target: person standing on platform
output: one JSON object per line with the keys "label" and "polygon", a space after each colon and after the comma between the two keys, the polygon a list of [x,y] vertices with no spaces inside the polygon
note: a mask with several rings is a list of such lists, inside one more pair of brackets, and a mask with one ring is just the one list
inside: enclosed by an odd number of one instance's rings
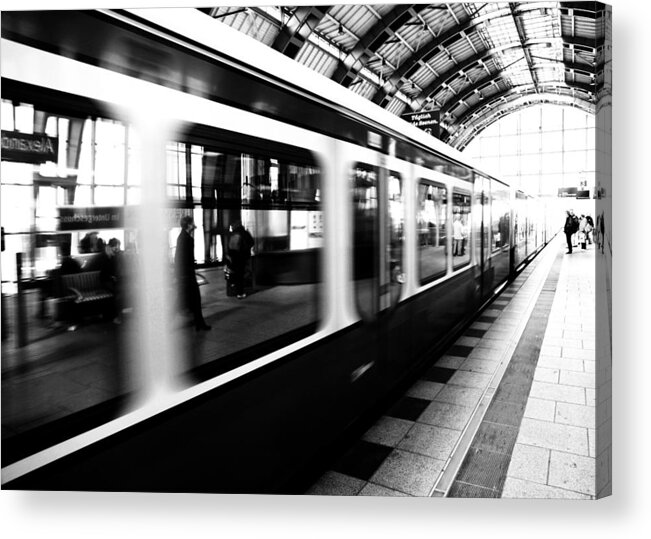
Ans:
{"label": "person standing on platform", "polygon": [[463,227],[460,214],[455,214],[453,225],[453,256],[462,256],[463,242],[464,237],[463,234]]}
{"label": "person standing on platform", "polygon": [[566,254],[572,254],[573,250],[573,236],[578,229],[577,222],[572,210],[567,210],[566,213],[567,214],[566,219],[564,226],[564,232],[566,237],[567,247],[568,249]]}
{"label": "person standing on platform", "polygon": [[586,249],[587,243],[587,229],[588,223],[586,219],[585,215],[582,214],[580,220],[579,226],[578,241],[580,244],[582,249]]}
{"label": "person standing on platform", "polygon": [[587,226],[586,227],[586,239],[588,243],[588,244],[592,244],[591,234],[593,233],[594,227],[594,222],[591,216],[590,215],[586,215]]}
{"label": "person standing on platform", "polygon": [[195,329],[198,331],[207,331],[212,328],[205,321],[202,314],[200,290],[196,279],[194,255],[194,239],[193,234],[196,227],[194,220],[191,216],[183,216],[180,221],[181,231],[177,239],[174,263],[178,289],[180,305],[192,313],[194,320]]}
{"label": "person standing on platform", "polygon": [[243,299],[247,296],[244,291],[244,282],[247,263],[251,255],[251,249],[254,244],[252,236],[242,225],[240,221],[235,221],[231,226],[231,234],[228,243],[228,256],[230,260],[230,267],[233,273],[233,283],[236,295],[238,299]]}

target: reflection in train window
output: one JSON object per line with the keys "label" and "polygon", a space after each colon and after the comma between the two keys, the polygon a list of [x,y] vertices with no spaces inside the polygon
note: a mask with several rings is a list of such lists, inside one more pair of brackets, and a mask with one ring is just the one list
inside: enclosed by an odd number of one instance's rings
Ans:
{"label": "reflection in train window", "polygon": [[491,180],[491,188],[492,208],[491,213],[492,219],[491,223],[492,251],[496,251],[508,246],[510,242],[510,215],[509,192],[508,188],[504,185],[494,180]]}
{"label": "reflection in train window", "polygon": [[[109,118],[62,115],[41,105],[26,104],[20,95],[13,100],[2,100],[2,135],[19,139],[26,133],[41,136],[54,150],[41,162],[26,154],[12,157],[3,149],[1,168],[2,187],[1,208],[4,242],[2,256],[2,418],[3,460],[11,461],[52,440],[53,433],[79,428],[79,411],[90,418],[96,412],[106,420],[118,413],[114,404],[129,393],[139,389],[139,381],[128,372],[136,359],[129,344],[133,333],[132,262],[137,251],[136,231],[125,226],[125,208],[139,188],[133,165],[136,156],[131,126]],[[59,429],[51,429],[54,421],[59,421]]]}
{"label": "reflection in train window", "polygon": [[417,218],[418,241],[419,277],[421,285],[445,274],[447,267],[447,238],[448,234],[447,217],[447,190],[445,186],[427,181],[421,180],[418,186],[418,195]]}
{"label": "reflection in train window", "polygon": [[357,307],[362,317],[370,320],[378,313],[398,303],[404,279],[403,246],[404,240],[404,207],[402,178],[399,173],[359,163],[354,166],[352,173],[353,229],[353,274]]}
{"label": "reflection in train window", "polygon": [[471,196],[469,192],[454,189],[453,194],[453,223],[452,227],[453,241],[453,268],[457,268],[469,264],[470,260],[470,245],[471,217]]}
{"label": "reflection in train window", "polygon": [[[201,289],[204,319],[214,328],[208,335],[209,344],[190,333],[179,337],[185,341],[189,364],[201,378],[219,371],[219,362],[213,361],[226,356],[256,357],[255,349],[263,347],[267,353],[302,338],[315,330],[319,314],[321,248],[323,244],[323,216],[321,206],[321,173],[311,154],[301,149],[282,146],[277,154],[269,143],[252,146],[250,139],[240,141],[234,133],[224,148],[218,142],[197,144],[192,140],[168,145],[168,153],[173,149],[177,154],[168,159],[167,185],[171,203],[177,206],[177,218],[169,232],[170,263],[173,259],[176,241],[179,234],[178,216],[192,212],[195,223],[195,258],[199,266],[197,272],[206,279]],[[246,264],[244,283],[245,298],[238,300],[231,279],[230,237],[239,223],[252,235],[253,245]],[[275,344],[270,348],[267,343],[273,339]]]}
{"label": "reflection in train window", "polygon": [[370,319],[378,309],[378,299],[376,291],[379,277],[378,272],[380,255],[379,250],[379,237],[378,190],[379,180],[377,167],[359,163],[353,168],[352,190],[354,218],[353,225],[353,276],[355,283],[355,294],[357,306],[362,316]]}
{"label": "reflection in train window", "polygon": [[526,239],[527,249],[527,256],[536,250],[536,230],[537,229],[535,216],[533,212],[534,205],[532,196],[527,196],[525,205],[527,218],[527,235]]}
{"label": "reflection in train window", "polygon": [[517,242],[517,246],[521,256],[525,256],[526,252],[525,248],[526,244],[526,195],[521,192],[516,192],[515,216],[516,220],[514,226],[515,241]]}
{"label": "reflection in train window", "polygon": [[389,260],[385,267],[385,274],[381,283],[382,309],[395,304],[399,298],[401,287],[405,280],[404,273],[403,253],[404,235],[404,205],[402,179],[399,173],[392,171],[388,171],[388,198],[389,220],[388,224],[389,230]]}

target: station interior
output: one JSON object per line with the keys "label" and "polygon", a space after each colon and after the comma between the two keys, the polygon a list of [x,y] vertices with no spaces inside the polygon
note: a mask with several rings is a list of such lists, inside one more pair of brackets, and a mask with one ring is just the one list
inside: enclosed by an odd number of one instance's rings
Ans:
{"label": "station interior", "polygon": [[[511,233],[530,257],[425,370],[365,418],[301,484],[302,494],[456,497],[597,499],[611,494],[610,390],[612,318],[611,9],[598,1],[229,7],[195,9],[216,28],[229,27],[428,133],[495,178],[544,202],[533,239]],[[156,216],[163,242],[155,267],[140,264],[149,239],[138,230],[144,214],[132,208],[147,207],[136,127],[107,115],[79,119],[63,112],[38,110],[29,99],[17,100],[3,70],[1,194],[2,244],[2,447],[3,489],[32,469],[39,456],[111,423],[131,418],[157,399],[171,408],[176,398],[217,379],[229,380],[253,369],[269,369],[269,362],[318,336],[338,314],[322,270],[337,264],[323,259],[328,250],[325,174],[320,163],[273,146],[263,158],[246,149],[209,147],[180,137],[166,141],[159,169],[165,206]],[[438,185],[413,202],[419,229],[413,259],[434,278],[473,264],[471,248],[456,253],[424,223],[442,222],[441,230],[453,230],[452,215],[471,214],[470,191]],[[177,304],[174,263],[183,217],[194,220],[194,261],[206,332]],[[63,265],[74,264],[79,275],[99,274],[98,256],[112,246],[122,288],[108,301],[76,302],[69,286],[85,286],[81,277],[66,280]],[[254,239],[243,292],[232,291],[227,261],[234,223],[241,223]],[[45,160],[12,155],[9,140],[22,134],[56,140],[54,153]],[[504,190],[503,209],[493,180],[492,248],[508,243],[500,219],[512,197]],[[393,203],[403,195],[400,175],[388,176],[389,223],[405,208]],[[161,286],[143,318],[140,284],[148,279]],[[236,184],[236,191],[207,204],[208,177],[214,186]],[[563,229],[570,211],[581,220],[583,237],[567,239]],[[361,279],[350,303],[378,309]],[[355,186],[371,185],[373,170],[359,166],[353,173]],[[3,14],[3,42],[11,37],[10,19]],[[138,338],[154,328],[160,333],[143,345]],[[340,253],[362,267],[364,254]],[[304,393],[310,388],[281,387],[279,393]],[[142,63],[160,61],[153,52]],[[256,196],[271,202],[256,206]],[[364,364],[353,376],[364,376]]]}

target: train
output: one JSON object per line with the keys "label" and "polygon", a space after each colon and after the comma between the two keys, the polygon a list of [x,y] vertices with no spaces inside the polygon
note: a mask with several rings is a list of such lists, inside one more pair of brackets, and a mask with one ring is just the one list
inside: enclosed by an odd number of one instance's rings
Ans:
{"label": "train", "polygon": [[[2,483],[4,489],[247,493],[301,493],[333,454],[443,352],[497,294],[556,234],[559,221],[553,201],[532,196],[477,167],[464,155],[368,101],[194,9],[170,9],[3,12],[2,21],[2,101],[15,120],[28,109],[31,148],[42,149],[52,140],[55,173],[37,167],[33,180],[43,194],[50,188],[58,211],[35,223],[40,239],[15,230],[30,245],[35,267],[51,236],[74,244],[94,227],[118,236],[127,249],[140,257],[140,279],[133,310],[145,331],[124,329],[106,341],[137,340],[132,352],[108,348],[106,363],[119,358],[110,375],[92,375],[112,389],[89,405],[3,439]],[[206,335],[173,326],[174,312],[160,308],[171,284],[161,267],[172,259],[178,217],[191,214],[199,226],[194,243],[205,313],[213,329]],[[227,295],[222,271],[229,224],[240,221],[254,236],[248,297],[241,301]],[[86,330],[110,336],[115,328],[89,323]],[[60,339],[85,339],[82,329],[55,338]],[[3,172],[3,198],[7,192],[8,173]],[[4,220],[9,246],[12,227]],[[76,360],[83,367],[85,349]],[[122,381],[107,383],[114,373]],[[3,123],[3,168],[6,131]]]}

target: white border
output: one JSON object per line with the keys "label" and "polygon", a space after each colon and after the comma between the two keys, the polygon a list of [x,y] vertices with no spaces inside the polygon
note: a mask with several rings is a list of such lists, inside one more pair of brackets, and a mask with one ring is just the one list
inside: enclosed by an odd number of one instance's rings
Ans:
{"label": "white border", "polygon": [[[192,495],[175,494],[0,492],[0,532],[4,537],[93,538],[135,537],[190,538],[207,536],[267,538],[398,537],[415,538],[422,536],[529,538],[570,537],[591,538],[646,537],[651,530],[649,484],[650,480],[649,389],[651,382],[651,361],[649,357],[649,259],[646,238],[648,227],[648,152],[649,129],[647,65],[649,50],[645,39],[651,19],[650,3],[639,0],[612,0],[614,27],[614,107],[613,124],[614,178],[614,244],[617,255],[614,261],[614,432],[614,496],[598,502],[503,500],[453,500]],[[108,7],[80,2],[52,2],[24,0],[17,5],[3,5],[3,9],[38,9]],[[212,5],[185,0],[134,0],[117,4],[131,7]],[[244,3],[234,0],[231,5]]]}

